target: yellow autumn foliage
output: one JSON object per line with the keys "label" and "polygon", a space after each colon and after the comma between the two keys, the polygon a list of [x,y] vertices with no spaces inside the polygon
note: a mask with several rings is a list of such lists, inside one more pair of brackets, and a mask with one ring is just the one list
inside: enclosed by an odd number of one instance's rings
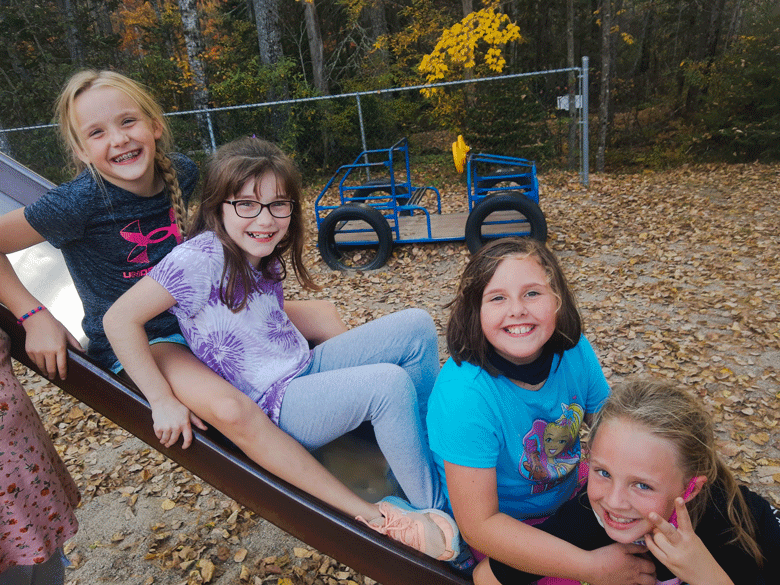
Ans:
{"label": "yellow autumn foliage", "polygon": [[[487,7],[469,14],[459,22],[442,32],[440,39],[431,53],[424,55],[418,67],[421,74],[425,76],[427,83],[433,83],[447,78],[457,69],[474,69],[478,60],[482,62],[493,72],[500,73],[507,64],[503,54],[503,47],[509,42],[522,42],[519,27],[509,19],[507,15],[496,11],[496,3],[491,2]],[[424,95],[429,96],[433,94],[434,90],[423,90]]]}

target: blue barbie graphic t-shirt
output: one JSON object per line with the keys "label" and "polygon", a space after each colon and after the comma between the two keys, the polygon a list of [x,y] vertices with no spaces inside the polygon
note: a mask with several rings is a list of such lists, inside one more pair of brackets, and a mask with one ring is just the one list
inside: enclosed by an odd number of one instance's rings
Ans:
{"label": "blue barbie graphic t-shirt", "polygon": [[575,347],[554,358],[550,375],[540,390],[532,391],[521,388],[504,376],[494,377],[475,365],[465,362],[458,366],[451,358],[445,363],[436,382],[430,399],[427,419],[431,449],[449,500],[443,461],[467,467],[496,469],[499,510],[517,519],[546,517],[571,496],[577,484],[577,471],[581,453],[579,431],[584,414],[596,412],[610,391],[592,347],[583,335]]}

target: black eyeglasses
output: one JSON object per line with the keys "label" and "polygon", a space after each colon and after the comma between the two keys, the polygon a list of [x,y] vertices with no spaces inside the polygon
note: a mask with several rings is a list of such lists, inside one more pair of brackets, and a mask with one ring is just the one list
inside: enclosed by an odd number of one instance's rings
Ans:
{"label": "black eyeglasses", "polygon": [[236,213],[239,217],[248,219],[258,217],[264,208],[268,208],[271,215],[276,218],[286,218],[291,216],[295,203],[291,200],[279,200],[266,204],[253,200],[234,200],[232,201],[224,201],[223,203],[232,205]]}

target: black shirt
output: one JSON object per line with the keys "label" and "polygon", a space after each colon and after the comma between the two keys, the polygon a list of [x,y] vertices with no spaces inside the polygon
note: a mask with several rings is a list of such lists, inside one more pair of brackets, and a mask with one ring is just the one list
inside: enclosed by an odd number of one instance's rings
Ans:
{"label": "black shirt", "polygon": [[[737,544],[728,542],[734,535],[726,514],[726,496],[722,489],[715,486],[712,491],[712,501],[705,511],[695,531],[712,555],[736,585],[777,585],[780,581],[780,512],[761,497],[744,486],[740,488],[756,524],[756,539],[764,555],[764,566],[760,569],[752,556]],[[535,527],[560,538],[585,550],[594,550],[614,543],[597,521],[587,496],[587,485],[578,496],[564,503],[557,512]],[[539,580],[541,576],[523,572],[492,559],[489,564],[497,579],[504,585],[521,585]],[[674,575],[659,561],[647,553],[656,566],[657,580],[662,581],[673,579]]]}

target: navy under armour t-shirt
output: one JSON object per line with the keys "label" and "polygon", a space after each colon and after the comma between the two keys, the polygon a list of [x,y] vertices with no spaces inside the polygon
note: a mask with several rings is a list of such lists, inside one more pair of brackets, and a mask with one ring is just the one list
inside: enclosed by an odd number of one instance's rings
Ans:
{"label": "navy under armour t-shirt", "polygon": [[[102,323],[103,315],[116,299],[146,274],[181,240],[166,191],[145,199],[105,181],[103,190],[86,170],[74,179],[52,190],[24,210],[25,218],[40,235],[61,251],[84,307],[83,329],[89,340],[88,354],[107,368],[114,364],[116,358],[105,335]],[[176,170],[185,203],[189,203],[198,179],[198,169],[193,161],[181,154],[171,154],[171,159]],[[172,314],[165,312],[145,325],[150,339],[178,333],[180,328]]]}

